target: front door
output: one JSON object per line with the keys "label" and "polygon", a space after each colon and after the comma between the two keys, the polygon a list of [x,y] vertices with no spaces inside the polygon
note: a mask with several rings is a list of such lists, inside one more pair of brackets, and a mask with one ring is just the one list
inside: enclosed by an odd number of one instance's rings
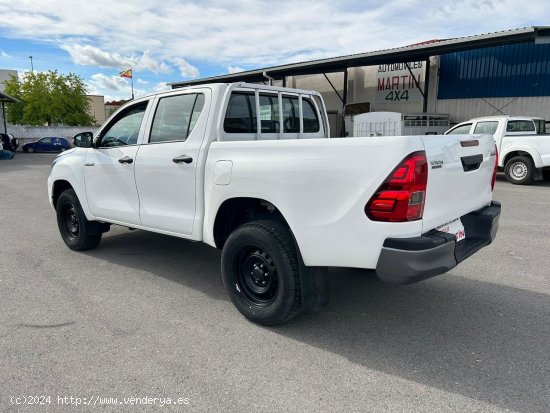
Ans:
{"label": "front door", "polygon": [[137,156],[135,174],[140,203],[140,218],[143,225],[150,228],[186,235],[192,234],[196,204],[196,173],[200,150],[205,134],[207,116],[211,98],[209,89],[203,89],[181,94],[182,93],[159,97],[148,138],[141,145]]}
{"label": "front door", "polygon": [[138,151],[138,140],[148,102],[138,103],[126,109],[101,131],[94,148],[89,149],[85,163],[85,182],[88,204],[91,212],[95,217],[127,224],[141,224],[139,217],[139,199],[135,183],[134,172],[136,156]]}

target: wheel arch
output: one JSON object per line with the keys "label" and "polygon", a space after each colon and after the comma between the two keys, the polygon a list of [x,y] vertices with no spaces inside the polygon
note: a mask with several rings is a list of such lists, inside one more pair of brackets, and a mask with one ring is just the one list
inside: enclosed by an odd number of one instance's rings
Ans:
{"label": "wheel arch", "polygon": [[542,162],[540,156],[535,152],[531,149],[525,148],[514,148],[504,153],[501,158],[502,159],[502,163],[501,167],[504,168],[507,162],[512,158],[516,156],[525,156],[530,158],[536,168],[542,167]]}
{"label": "wheel arch", "polygon": [[216,248],[222,249],[231,232],[239,226],[245,223],[261,219],[266,219],[276,221],[281,223],[290,229],[290,225],[278,207],[269,201],[264,199],[253,197],[237,197],[227,199],[221,203],[216,213],[213,226],[213,237]]}
{"label": "wheel arch", "polygon": [[63,179],[59,179],[54,182],[52,186],[52,203],[54,208],[56,208],[57,204],[57,202],[62,192],[63,192],[68,189],[73,189],[74,191],[74,188],[69,181]]}

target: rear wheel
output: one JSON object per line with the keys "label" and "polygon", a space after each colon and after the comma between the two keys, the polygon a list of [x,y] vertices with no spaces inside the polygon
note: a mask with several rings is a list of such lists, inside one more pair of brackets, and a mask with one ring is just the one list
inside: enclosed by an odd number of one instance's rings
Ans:
{"label": "rear wheel", "polygon": [[33,147],[29,147],[27,150],[28,152],[33,153],[35,152],[35,149]]}
{"label": "rear wheel", "polygon": [[232,302],[243,315],[252,321],[264,325],[274,325],[281,324],[293,318],[301,312],[301,299],[299,265],[296,247],[288,228],[278,222],[270,221],[255,221],[243,225],[236,229],[229,237],[224,246],[222,254],[222,276]]}
{"label": "rear wheel", "polygon": [[66,189],[60,196],[57,202],[56,209],[58,226],[62,239],[69,248],[75,250],[85,250],[95,248],[99,243],[103,234],[97,230],[97,224],[87,220],[74,189]]}
{"label": "rear wheel", "polygon": [[528,184],[532,182],[534,167],[532,160],[526,156],[516,156],[507,161],[504,170],[506,179],[513,184]]}

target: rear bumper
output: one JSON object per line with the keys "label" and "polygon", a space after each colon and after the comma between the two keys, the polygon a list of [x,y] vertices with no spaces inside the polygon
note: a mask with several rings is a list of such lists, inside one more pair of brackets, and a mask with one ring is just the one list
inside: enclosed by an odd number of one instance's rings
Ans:
{"label": "rear bumper", "polygon": [[466,234],[466,239],[458,243],[454,235],[433,230],[419,237],[409,238],[389,238],[385,240],[376,268],[379,278],[386,282],[396,284],[408,284],[420,281],[446,272],[493,241],[497,233],[501,207],[500,203],[493,201],[491,205],[463,216],[461,218]]}

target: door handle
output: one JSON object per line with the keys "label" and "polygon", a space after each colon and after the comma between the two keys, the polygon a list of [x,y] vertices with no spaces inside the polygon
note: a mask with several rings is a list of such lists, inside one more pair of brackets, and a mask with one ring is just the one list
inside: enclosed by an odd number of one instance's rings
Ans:
{"label": "door handle", "polygon": [[132,158],[128,156],[125,156],[119,159],[118,160],[119,163],[124,164],[124,163],[131,164],[133,163],[133,158]]}
{"label": "door handle", "polygon": [[192,157],[185,155],[181,155],[179,156],[174,158],[171,160],[175,163],[184,163],[188,164],[192,162],[193,161]]}

